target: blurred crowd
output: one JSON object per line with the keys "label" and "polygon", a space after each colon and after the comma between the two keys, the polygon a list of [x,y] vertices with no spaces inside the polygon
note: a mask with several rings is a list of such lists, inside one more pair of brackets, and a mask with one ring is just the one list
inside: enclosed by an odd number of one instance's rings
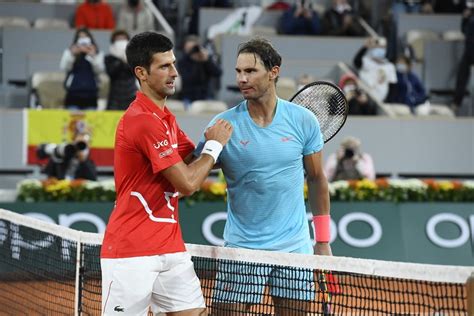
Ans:
{"label": "blurred crowd", "polygon": [[[252,1],[261,6],[251,11],[238,11],[242,3],[228,0],[188,0],[189,11],[184,21],[178,21],[169,11],[179,5],[177,1],[151,1],[147,4],[142,0],[124,0],[116,13],[108,0],[85,0],[77,4],[73,25],[76,31],[71,42],[65,49],[59,64],[65,75],[64,86],[65,90],[64,109],[96,109],[125,110],[139,87],[127,64],[125,50],[128,40],[137,33],[150,30],[159,31],[156,12],[162,12],[173,28],[183,30],[176,39],[180,82],[177,97],[183,104],[184,110],[188,110],[195,100],[219,100],[220,79],[223,71],[216,41],[216,34],[236,32],[240,34],[255,24],[262,11],[282,12],[273,34],[308,36],[353,37],[367,37],[364,46],[354,53],[353,63],[348,65],[348,71],[339,78],[337,83],[347,96],[350,115],[377,115],[383,113],[381,104],[385,104],[397,114],[455,116],[462,104],[470,74],[470,67],[473,63],[474,0],[391,0],[387,12],[381,16],[377,25],[370,25],[372,1],[356,0],[333,0],[325,1],[305,0],[283,1]],[[455,89],[452,93],[452,97],[447,104],[437,104],[432,101],[420,74],[418,59],[411,44],[400,37],[397,31],[401,13],[433,14],[451,13],[463,15],[460,29],[465,39],[465,50],[459,63]],[[211,27],[204,39],[199,31],[199,10],[203,7],[234,8],[235,12]],[[111,30],[109,51],[98,46],[94,36],[94,30]],[[100,106],[100,88],[105,73],[109,82],[107,99],[104,106]],[[310,73],[302,73],[300,77],[309,76],[315,80],[322,79]],[[42,101],[39,97],[36,105],[41,105]],[[298,78],[292,78],[297,84]]]}

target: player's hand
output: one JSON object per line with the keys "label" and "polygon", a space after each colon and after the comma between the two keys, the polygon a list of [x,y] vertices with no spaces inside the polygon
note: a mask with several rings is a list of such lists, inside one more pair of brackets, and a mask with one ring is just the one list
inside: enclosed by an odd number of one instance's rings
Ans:
{"label": "player's hand", "polygon": [[317,242],[315,246],[314,247],[314,254],[317,255],[325,255],[332,256],[332,251],[329,243],[323,243]]}
{"label": "player's hand", "polygon": [[233,131],[233,128],[231,124],[227,121],[222,119],[218,119],[214,125],[209,127],[204,133],[206,140],[215,140],[219,142],[223,145],[225,145],[229,140]]}

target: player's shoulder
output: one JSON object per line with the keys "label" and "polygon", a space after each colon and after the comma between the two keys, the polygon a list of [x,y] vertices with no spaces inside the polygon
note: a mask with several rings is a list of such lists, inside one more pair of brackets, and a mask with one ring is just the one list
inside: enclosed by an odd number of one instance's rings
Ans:
{"label": "player's shoulder", "polygon": [[295,116],[301,117],[308,117],[306,116],[312,117],[315,115],[309,110],[304,107],[292,102],[283,99],[279,99],[278,103],[282,108],[285,112],[289,113]]}
{"label": "player's shoulder", "polygon": [[233,121],[235,120],[246,111],[245,102],[246,101],[241,102],[235,106],[228,109],[218,114],[214,117],[214,121],[218,119],[224,119],[229,121]]}

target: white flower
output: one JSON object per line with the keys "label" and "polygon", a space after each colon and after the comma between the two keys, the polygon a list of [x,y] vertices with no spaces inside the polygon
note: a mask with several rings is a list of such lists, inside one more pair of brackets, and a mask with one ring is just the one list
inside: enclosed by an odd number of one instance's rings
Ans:
{"label": "white flower", "polygon": [[17,189],[28,188],[32,189],[37,188],[41,188],[42,186],[42,184],[40,180],[36,179],[26,179],[24,180],[23,180],[18,183],[17,184]]}
{"label": "white flower", "polygon": [[99,188],[102,186],[96,181],[86,181],[84,187],[89,190],[93,190],[97,188]]}
{"label": "white flower", "polygon": [[427,184],[422,181],[418,179],[408,179],[404,180],[398,179],[389,179],[388,181],[390,186],[397,188],[404,189],[406,189],[416,191],[421,191],[426,190],[427,186]]}
{"label": "white flower", "polygon": [[109,179],[107,180],[103,180],[99,182],[102,188],[107,191],[115,191],[115,181],[113,179]]}
{"label": "white flower", "polygon": [[474,181],[470,180],[466,181],[465,181],[462,183],[464,187],[471,189],[474,189]]}
{"label": "white flower", "polygon": [[349,182],[344,180],[337,180],[339,181],[330,182],[328,186],[329,186],[329,189],[330,195],[334,195],[335,194],[337,190],[341,190],[349,188]]}

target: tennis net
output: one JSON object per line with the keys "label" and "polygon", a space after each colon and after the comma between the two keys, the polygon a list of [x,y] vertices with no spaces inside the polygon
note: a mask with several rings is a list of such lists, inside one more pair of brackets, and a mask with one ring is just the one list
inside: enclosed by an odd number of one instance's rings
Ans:
{"label": "tennis net", "polygon": [[[472,275],[474,267],[444,266],[406,263],[339,257],[327,257],[187,244],[187,249],[192,255],[196,271],[200,280],[210,315],[271,315],[275,314],[294,315],[343,315],[417,314],[436,315],[466,315],[472,307],[474,297]],[[36,314],[41,315],[100,315],[101,305],[101,279],[99,254],[102,235],[81,232],[0,209],[0,315]]]}

